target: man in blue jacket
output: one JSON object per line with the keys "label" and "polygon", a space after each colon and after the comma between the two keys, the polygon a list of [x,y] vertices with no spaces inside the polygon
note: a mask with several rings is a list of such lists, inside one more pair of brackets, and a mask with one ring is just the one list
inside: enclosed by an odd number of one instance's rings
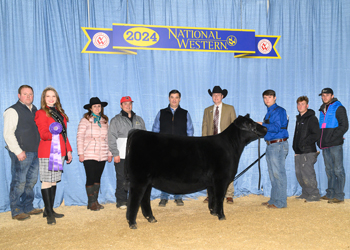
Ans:
{"label": "man in blue jacket", "polygon": [[328,182],[328,186],[325,197],[324,195],[321,199],[328,200],[328,203],[340,203],[344,202],[345,171],[343,164],[343,149],[344,135],[348,129],[348,120],[345,107],[334,97],[333,90],[330,88],[324,88],[320,94],[318,95],[322,97],[323,103],[320,108],[320,115],[319,124],[321,131],[321,136],[318,145],[322,150]]}
{"label": "man in blue jacket", "polygon": [[287,206],[287,180],[285,166],[285,160],[288,153],[288,142],[287,140],[289,136],[287,131],[288,121],[286,110],[276,104],[276,94],[274,90],[265,90],[262,95],[267,109],[267,114],[265,115],[264,122],[257,122],[267,128],[267,133],[264,138],[267,144],[266,151],[266,157],[269,175],[271,182],[271,191],[270,200],[261,204],[265,205],[269,208],[283,208]]}

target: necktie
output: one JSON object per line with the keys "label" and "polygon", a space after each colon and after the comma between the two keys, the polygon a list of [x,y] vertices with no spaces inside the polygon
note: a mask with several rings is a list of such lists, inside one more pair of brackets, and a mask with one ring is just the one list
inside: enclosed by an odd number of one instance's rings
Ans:
{"label": "necktie", "polygon": [[214,120],[214,133],[213,133],[214,135],[218,134],[218,129],[219,113],[219,108],[217,105],[215,112],[213,122]]}

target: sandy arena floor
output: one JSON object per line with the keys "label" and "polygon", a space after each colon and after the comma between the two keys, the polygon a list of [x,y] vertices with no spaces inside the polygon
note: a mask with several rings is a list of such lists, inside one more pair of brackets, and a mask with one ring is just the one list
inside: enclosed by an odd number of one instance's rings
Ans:
{"label": "sandy arena floor", "polygon": [[28,220],[20,222],[12,220],[10,212],[0,213],[0,249],[128,249],[271,249],[350,249],[350,203],[348,199],[343,204],[329,204],[325,201],[306,203],[293,197],[288,198],[288,208],[280,209],[269,209],[260,204],[269,199],[261,196],[252,195],[235,199],[233,205],[224,204],[224,209],[227,220],[219,221],[217,217],[210,215],[206,204],[202,202],[205,197],[201,197],[197,200],[185,200],[185,206],[179,207],[170,200],[165,208],[158,207],[159,199],[152,201],[153,213],[158,222],[154,224],[148,223],[139,210],[137,221],[138,225],[138,230],[129,230],[125,215],[125,210],[116,209],[115,204],[106,204],[105,209],[97,212],[87,210],[85,206],[61,206],[55,210],[66,215],[63,219],[57,219],[57,224],[53,226],[48,225],[42,215],[33,216]]}

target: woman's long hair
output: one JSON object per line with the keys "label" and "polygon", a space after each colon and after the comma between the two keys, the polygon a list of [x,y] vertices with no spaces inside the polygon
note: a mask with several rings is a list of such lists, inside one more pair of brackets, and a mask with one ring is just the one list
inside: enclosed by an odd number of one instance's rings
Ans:
{"label": "woman's long hair", "polygon": [[69,120],[68,116],[67,116],[62,108],[60,101],[59,95],[58,94],[56,90],[52,87],[48,87],[46,88],[45,88],[41,96],[41,109],[45,111],[47,116],[50,117],[52,117],[50,110],[47,105],[45,101],[45,98],[47,91],[52,91],[55,93],[56,97],[56,101],[55,106],[58,111],[65,117],[68,122]]}
{"label": "woman's long hair", "polygon": [[[104,117],[105,123],[108,123],[108,118],[104,113],[104,106],[103,108],[101,104],[101,110],[100,115],[103,119]],[[87,119],[88,121],[92,115],[92,113],[91,108],[90,108],[87,113],[86,113],[82,116]]]}

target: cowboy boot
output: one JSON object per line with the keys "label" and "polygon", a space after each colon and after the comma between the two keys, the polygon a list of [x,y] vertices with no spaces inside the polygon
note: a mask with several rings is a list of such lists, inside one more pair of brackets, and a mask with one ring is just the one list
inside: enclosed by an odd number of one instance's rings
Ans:
{"label": "cowboy boot", "polygon": [[94,186],[92,185],[90,186],[86,186],[86,189],[88,197],[88,204],[87,208],[93,211],[99,211],[100,209],[97,204],[94,194]]}
{"label": "cowboy boot", "polygon": [[52,225],[56,224],[56,222],[55,218],[53,214],[53,210],[52,208],[50,196],[51,191],[50,189],[52,188],[49,188],[45,189],[41,189],[42,196],[45,206],[45,211],[47,219],[47,224]]}
{"label": "cowboy boot", "polygon": [[88,209],[90,209],[92,202],[93,204],[93,200],[90,198],[92,197],[89,198],[90,195],[91,196],[91,188],[93,193],[93,186],[86,186],[86,190],[88,198],[87,210]]}
{"label": "cowboy boot", "polygon": [[[56,189],[56,185],[55,185],[50,188],[51,189],[50,196],[51,203],[53,214],[55,218],[60,218],[64,217],[64,214],[60,214],[56,213],[53,209],[55,199]],[[46,210],[45,210],[43,214],[43,217],[47,217]]]}
{"label": "cowboy boot", "polygon": [[104,209],[104,206],[100,204],[99,204],[98,200],[98,196],[100,187],[100,183],[94,183],[94,193],[95,199],[99,208],[102,209]]}

